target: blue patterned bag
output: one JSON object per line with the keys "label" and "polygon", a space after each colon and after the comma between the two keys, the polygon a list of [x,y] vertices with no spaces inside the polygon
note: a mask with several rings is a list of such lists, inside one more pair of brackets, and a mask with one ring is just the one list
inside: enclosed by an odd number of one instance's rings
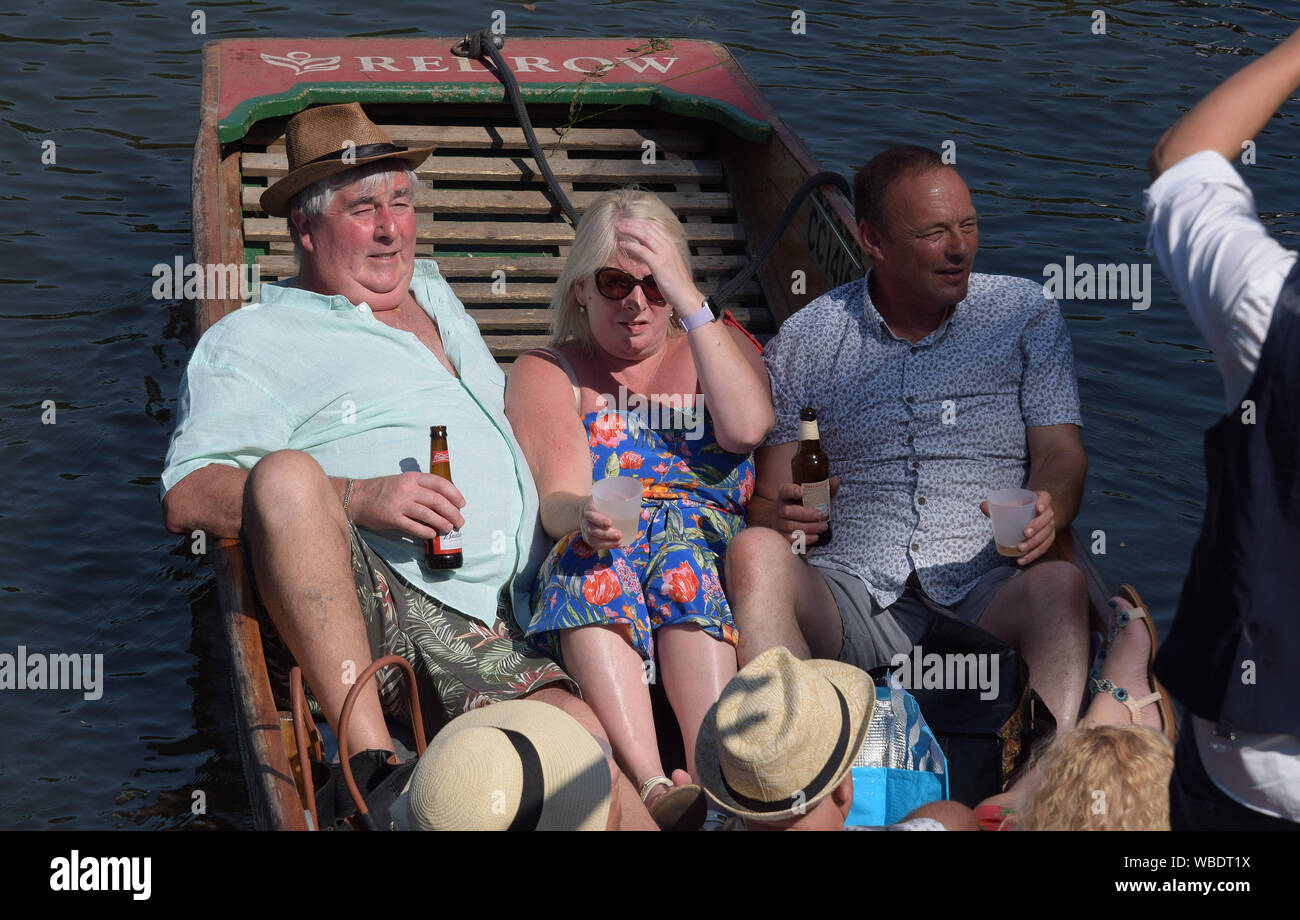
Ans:
{"label": "blue patterned bag", "polygon": [[894,823],[925,803],[948,798],[948,775],[946,758],[922,714],[915,698],[896,681],[885,680],[885,684],[876,686],[876,701],[866,739],[852,767],[854,786],[853,804],[845,823],[854,826],[882,826]]}

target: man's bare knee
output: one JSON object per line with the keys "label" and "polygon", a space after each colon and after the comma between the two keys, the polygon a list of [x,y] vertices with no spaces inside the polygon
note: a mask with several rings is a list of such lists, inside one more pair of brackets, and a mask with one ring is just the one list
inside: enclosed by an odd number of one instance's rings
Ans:
{"label": "man's bare knee", "polygon": [[305,452],[293,450],[282,450],[269,453],[256,463],[249,475],[244,490],[244,520],[263,518],[269,514],[293,516],[309,508],[316,507],[325,491],[330,489],[329,481],[319,463]]}
{"label": "man's bare knee", "polygon": [[527,695],[527,699],[545,703],[560,709],[580,723],[591,733],[607,739],[607,734],[595,713],[588,704],[577,695],[565,687],[556,685],[548,685]]}
{"label": "man's bare knee", "polygon": [[1022,652],[1024,644],[1031,636],[1054,635],[1076,623],[1086,623],[1087,609],[1087,586],[1083,574],[1074,564],[1063,561],[1047,561],[1038,563],[1020,572],[1016,577],[1005,582],[994,596],[978,624]]}
{"label": "man's bare knee", "polygon": [[779,564],[792,555],[789,542],[779,533],[769,528],[756,526],[743,529],[728,545],[726,559],[726,572],[728,593],[752,583],[764,573],[770,571],[774,563]]}
{"label": "man's bare knee", "polygon": [[1076,565],[1067,561],[1056,560],[1042,563],[1041,566],[1059,588],[1072,596],[1083,596],[1086,592],[1086,583],[1083,573]]}
{"label": "man's bare knee", "polygon": [[1064,561],[1050,561],[1041,563],[1030,571],[1037,574],[1034,593],[1040,601],[1039,606],[1063,616],[1070,616],[1083,608],[1086,612],[1087,598],[1087,583],[1082,571],[1072,563]]}

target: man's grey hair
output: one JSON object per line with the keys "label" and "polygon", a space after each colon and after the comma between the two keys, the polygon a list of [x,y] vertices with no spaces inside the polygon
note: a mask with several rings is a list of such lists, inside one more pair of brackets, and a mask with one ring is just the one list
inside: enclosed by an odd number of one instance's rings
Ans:
{"label": "man's grey hair", "polygon": [[[359,183],[356,191],[364,193],[374,191],[387,182],[381,177],[395,171],[393,160],[380,160],[330,175],[303,189],[290,199],[289,206],[288,229],[294,248],[295,260],[301,265],[303,251],[297,229],[293,220],[293,211],[299,211],[309,220],[319,216],[328,208],[338,190],[354,183]],[[419,187],[417,175],[413,169],[404,168],[414,197]]]}

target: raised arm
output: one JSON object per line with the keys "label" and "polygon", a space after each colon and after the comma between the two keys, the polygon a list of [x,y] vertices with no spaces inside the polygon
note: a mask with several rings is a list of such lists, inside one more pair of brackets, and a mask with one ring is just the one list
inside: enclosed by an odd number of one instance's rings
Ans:
{"label": "raised arm", "polygon": [[774,423],[768,376],[759,353],[743,333],[721,322],[707,324],[687,334],[706,406],[714,419],[715,432],[721,446],[734,453],[747,454],[761,443]]}
{"label": "raised arm", "polygon": [[1275,48],[1229,77],[1166,130],[1153,150],[1148,162],[1148,171],[1152,180],[1186,157],[1204,150],[1214,150],[1230,161],[1241,154],[1243,142],[1255,137],[1273,115],[1300,86],[1300,29]]}
{"label": "raised arm", "polygon": [[[774,417],[767,373],[758,354],[744,337],[721,322],[712,322],[694,329],[687,336],[706,408],[712,418],[718,443],[732,453],[747,454],[760,444],[773,425]],[[646,263],[651,269],[663,295],[682,318],[689,317],[702,308],[704,297],[695,285],[673,242],[661,228],[649,220],[625,218],[616,222],[617,232],[625,238],[620,244],[630,256]]]}

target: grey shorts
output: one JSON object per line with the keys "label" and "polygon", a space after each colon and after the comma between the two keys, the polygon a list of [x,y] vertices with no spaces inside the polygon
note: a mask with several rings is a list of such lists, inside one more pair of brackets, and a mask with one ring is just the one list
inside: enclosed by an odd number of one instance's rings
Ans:
{"label": "grey shorts", "polygon": [[1022,570],[1014,566],[999,566],[986,573],[963,598],[951,607],[947,607],[930,598],[915,581],[909,583],[900,597],[887,608],[881,608],[869,592],[864,582],[855,575],[828,567],[814,566],[823,577],[838,607],[843,627],[843,643],[838,660],[866,670],[888,665],[895,654],[910,652],[923,636],[933,612],[950,616],[975,626],[995,594],[1012,578]]}

